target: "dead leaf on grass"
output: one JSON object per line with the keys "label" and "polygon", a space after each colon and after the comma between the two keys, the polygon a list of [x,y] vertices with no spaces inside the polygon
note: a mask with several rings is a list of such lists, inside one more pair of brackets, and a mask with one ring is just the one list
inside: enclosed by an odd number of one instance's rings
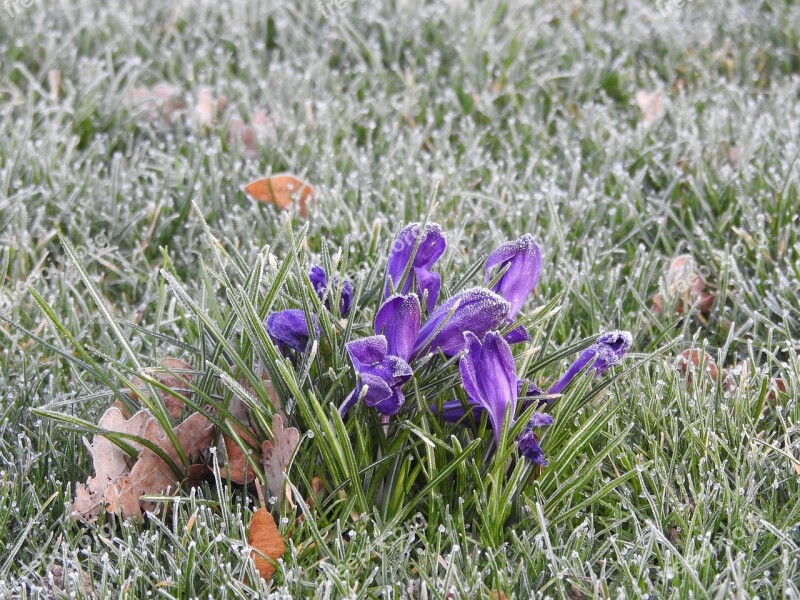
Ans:
{"label": "dead leaf on grass", "polygon": [[268,580],[272,578],[275,572],[275,566],[273,562],[282,557],[286,549],[285,543],[272,516],[265,508],[262,507],[256,510],[251,521],[248,542],[252,549],[251,556],[260,575],[263,579]]}
{"label": "dead leaf on grass", "polygon": [[[142,510],[152,510],[154,504],[140,500],[143,495],[174,493],[180,488],[181,481],[166,462],[155,451],[131,441],[131,446],[139,451],[139,456],[131,466],[126,454],[102,436],[95,436],[90,449],[94,460],[96,475],[78,486],[71,513],[78,519],[93,520],[104,507],[107,512],[119,513],[124,517],[142,519]],[[108,431],[135,435],[149,441],[159,448],[176,464],[180,464],[178,453],[157,420],[144,411],[138,412],[126,421],[117,408],[110,408],[100,421],[100,425]],[[203,415],[195,412],[173,430],[179,444],[190,462],[195,461],[212,444],[214,429],[212,423]]]}
{"label": "dead leaf on grass", "polygon": [[[141,500],[142,496],[148,495],[176,493],[181,483],[172,469],[159,455],[147,448],[143,448],[130,473],[119,478],[115,485],[109,487],[105,492],[106,508],[111,512],[120,512],[124,518],[142,518],[143,511],[154,510],[155,504]],[[195,412],[173,430],[177,440],[190,462],[195,461],[213,443],[214,426],[205,416]],[[181,464],[178,454],[160,424],[152,417],[148,422],[143,437],[154,443],[176,464]]]}
{"label": "dead leaf on grass", "polygon": [[285,474],[300,441],[300,432],[294,427],[284,428],[282,416],[275,414],[272,421],[272,432],[274,441],[263,441],[262,448],[263,464],[267,485],[271,494],[278,499],[279,506],[285,492]]}
{"label": "dead leaf on grass", "polygon": [[298,178],[290,174],[281,174],[256,180],[244,186],[244,192],[255,200],[272,204],[285,211],[292,207],[295,199],[299,200],[299,208],[301,216],[306,217],[308,205],[314,202],[314,191],[312,187]]}
{"label": "dead leaf on grass", "polygon": [[[92,457],[95,476],[88,478],[86,484],[78,484],[76,488],[76,498],[72,506],[71,513],[79,519],[92,520],[99,515],[104,504],[104,494],[109,487],[115,484],[120,477],[129,472],[129,464],[133,459],[123,450],[104,436],[98,434],[93,437],[91,445],[84,441]],[[128,434],[141,437],[150,416],[144,411],[140,411],[127,420],[118,408],[112,407],[99,419],[98,426],[111,432]],[[128,442],[135,450],[141,450],[141,446],[132,440]]]}
{"label": "dead leaf on grass", "polygon": [[[186,406],[185,401],[179,397],[188,394],[193,377],[191,366],[181,359],[168,357],[160,360],[161,368],[145,368],[144,372],[146,376],[156,380],[166,387],[176,392],[175,395],[158,390],[159,395],[164,403],[168,413],[173,419],[180,419]],[[140,394],[146,391],[147,387],[144,381],[138,377],[134,377],[131,381],[134,387],[130,392],[131,397],[141,404]]]}

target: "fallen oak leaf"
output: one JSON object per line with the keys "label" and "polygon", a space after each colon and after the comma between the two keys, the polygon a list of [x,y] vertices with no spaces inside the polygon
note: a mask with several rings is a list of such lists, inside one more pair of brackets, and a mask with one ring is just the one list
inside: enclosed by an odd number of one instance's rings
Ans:
{"label": "fallen oak leaf", "polygon": [[272,427],[273,441],[263,441],[262,447],[263,464],[267,485],[271,494],[278,499],[279,507],[285,492],[286,471],[300,442],[300,432],[294,427],[285,428],[282,417],[276,413],[272,420]]}
{"label": "fallen oak leaf", "polygon": [[294,198],[299,199],[299,208],[301,216],[306,217],[308,204],[314,203],[314,190],[309,184],[290,174],[280,174],[256,180],[246,185],[243,190],[248,195],[255,200],[273,204],[284,211],[292,207]]}
{"label": "fallen oak leaf", "polygon": [[274,561],[282,557],[286,549],[285,543],[279,532],[275,521],[269,512],[264,506],[264,501],[260,486],[257,482],[257,489],[262,506],[254,512],[249,531],[248,542],[251,547],[251,557],[260,576],[265,580],[271,579],[275,572]]}
{"label": "fallen oak leaf", "polygon": [[[93,461],[95,476],[88,478],[86,484],[77,484],[76,489],[76,497],[69,512],[76,518],[92,521],[99,515],[104,503],[104,494],[109,487],[115,484],[119,478],[129,472],[129,463],[131,459],[125,451],[101,434],[95,434],[91,444],[86,444]],[[98,426],[110,432],[142,437],[142,433],[150,417],[145,411],[139,411],[128,420],[118,408],[112,407],[105,412],[98,422]],[[142,446],[132,440],[128,444],[137,451],[141,451]]]}
{"label": "fallen oak leaf", "polygon": [[[155,451],[145,447],[128,474],[122,476],[105,490],[106,511],[119,513],[125,518],[142,519],[142,511],[153,510],[154,504],[141,500],[144,495],[175,493],[180,487],[181,482],[172,469]],[[184,453],[190,461],[195,461],[201,453],[209,448],[213,440],[214,426],[203,414],[194,413],[174,429],[175,436]],[[157,446],[176,464],[180,464],[178,453],[166,433],[156,419],[151,417],[146,424],[143,437]]]}
{"label": "fallen oak leaf", "polygon": [[[161,368],[147,368],[143,370],[146,376],[156,380],[164,386],[176,392],[176,395],[157,389],[159,396],[164,403],[168,413],[173,419],[180,419],[186,406],[185,401],[179,396],[188,394],[193,377],[193,373],[190,365],[181,359],[167,357],[160,361]],[[147,388],[146,384],[140,377],[133,377],[131,381],[134,389],[130,391],[130,396],[141,404],[141,395]]]}

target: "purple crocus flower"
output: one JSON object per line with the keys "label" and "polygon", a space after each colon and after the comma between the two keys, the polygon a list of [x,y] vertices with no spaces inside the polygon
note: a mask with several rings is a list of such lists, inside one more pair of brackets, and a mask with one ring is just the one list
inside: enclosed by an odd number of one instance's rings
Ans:
{"label": "purple crocus flower", "polygon": [[[499,333],[494,331],[486,334],[482,344],[471,332],[465,335],[467,348],[467,352],[462,358],[459,365],[463,384],[468,396],[470,404],[487,411],[496,443],[500,440],[507,412],[510,420],[509,427],[514,423],[517,399],[522,390],[517,375],[513,356],[508,344]],[[523,434],[517,438],[518,448],[523,456],[538,464],[547,464],[538,442],[532,432],[533,428],[551,425],[553,420],[551,416],[543,413],[534,413]],[[528,392],[532,391],[529,385]]]}
{"label": "purple crocus flower", "polygon": [[406,361],[410,360],[420,328],[421,316],[421,309],[418,297],[414,294],[403,295],[397,295],[390,298],[379,308],[375,318],[375,334],[382,334],[386,337],[388,345],[388,354],[396,356]]}
{"label": "purple crocus flower", "polygon": [[[446,240],[440,226],[436,224],[425,224],[424,229],[420,223],[411,223],[402,230],[391,249],[388,260],[384,293],[388,297],[391,293],[407,294],[412,288],[412,280],[416,282],[416,292],[421,300],[427,291],[427,310],[431,311],[437,302],[441,283],[440,275],[429,270],[446,250]],[[399,285],[408,267],[410,270],[405,280]]]}
{"label": "purple crocus flower", "polygon": [[[309,278],[316,293],[320,300],[324,299],[328,284],[327,276],[323,268],[314,264],[310,269],[309,274]],[[342,317],[346,317],[349,313],[352,302],[353,292],[353,287],[350,281],[345,279],[342,287],[339,308],[339,313]],[[330,297],[333,292],[331,289],[325,301],[326,308],[330,311]],[[334,276],[334,288],[338,286],[339,282],[338,276]]]}
{"label": "purple crocus flower", "polygon": [[554,419],[550,415],[543,413],[534,413],[530,421],[526,426],[525,430],[517,439],[518,449],[521,455],[535,463],[544,466],[548,464],[543,451],[536,437],[533,432],[534,428],[552,425]]}
{"label": "purple crocus flower", "polygon": [[499,441],[507,410],[510,406],[510,419],[514,418],[518,393],[516,368],[513,355],[507,342],[494,330],[486,334],[482,343],[471,331],[464,334],[467,352],[460,360],[459,365],[463,386],[471,403],[479,406],[487,411],[496,442]]}
{"label": "purple crocus flower", "polygon": [[[266,322],[266,328],[269,335],[277,345],[280,351],[285,354],[288,347],[301,353],[306,350],[312,335],[309,329],[304,310],[291,309],[275,312],[269,315]],[[319,335],[320,330],[316,320],[312,315],[311,319],[315,337]]]}
{"label": "purple crocus flower", "polygon": [[487,283],[491,281],[493,268],[506,269],[491,289],[500,295],[510,303],[511,307],[508,318],[513,320],[537,284],[541,269],[541,249],[530,234],[525,234],[517,240],[505,243],[490,254],[487,258],[485,265],[485,275]]}
{"label": "purple crocus flower", "polygon": [[381,334],[349,342],[346,347],[357,376],[356,387],[339,409],[342,416],[359,400],[365,385],[367,389],[364,398],[366,406],[374,407],[382,414],[388,416],[395,415],[400,411],[405,399],[401,389],[403,384],[407,382],[413,374],[411,367],[402,358],[388,354],[387,338]]}
{"label": "purple crocus flower", "polygon": [[594,344],[587,348],[556,383],[549,389],[548,394],[560,394],[573,379],[588,366],[590,370],[594,370],[595,378],[612,366],[620,362],[621,358],[632,345],[632,335],[626,331],[613,331],[601,335]]}
{"label": "purple crocus flower", "polygon": [[506,321],[510,305],[501,297],[485,288],[471,288],[455,295],[440,305],[430,316],[421,328],[414,347],[413,356],[419,356],[424,353],[433,353],[440,350],[447,356],[453,356],[465,348],[465,333],[470,332],[480,339],[489,331],[495,329]]}

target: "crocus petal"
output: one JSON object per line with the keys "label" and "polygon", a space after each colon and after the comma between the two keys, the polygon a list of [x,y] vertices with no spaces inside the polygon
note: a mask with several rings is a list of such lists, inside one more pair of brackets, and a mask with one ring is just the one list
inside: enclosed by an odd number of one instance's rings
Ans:
{"label": "crocus petal", "polygon": [[598,348],[598,353],[593,366],[597,376],[614,365],[619,363],[622,357],[628,350],[632,344],[632,337],[630,333],[626,331],[611,331],[600,336],[595,344]]}
{"label": "crocus petal", "polygon": [[327,277],[323,268],[317,265],[312,265],[309,271],[309,279],[315,292],[321,301],[327,288]]}
{"label": "crocus petal", "polygon": [[[309,271],[309,279],[319,299],[322,300],[325,296],[327,288],[327,277],[323,268],[317,265],[313,265]],[[349,312],[351,306],[353,294],[353,286],[349,280],[345,280],[342,286],[339,308],[339,312],[341,316],[346,317]],[[325,299],[325,307],[330,310],[330,302],[332,291],[329,291],[329,297]],[[334,287],[338,286],[339,280],[338,276],[334,276]]]}
{"label": "crocus petal", "polygon": [[[283,351],[286,347],[291,348],[299,352],[305,352],[311,337],[304,310],[291,309],[276,312],[269,315],[266,324],[267,332]],[[319,335],[319,327],[312,315],[312,323],[315,335]]]}
{"label": "crocus petal", "polygon": [[405,397],[401,390],[398,388],[393,390],[392,395],[385,399],[375,404],[374,408],[383,415],[388,416],[394,416],[400,411],[405,401]]}
{"label": "crocus petal", "polygon": [[438,274],[423,268],[415,268],[413,271],[417,282],[419,299],[426,298],[426,311],[432,311],[438,299],[441,283],[441,279]]}
{"label": "crocus petal", "polygon": [[553,424],[554,420],[552,416],[548,414],[544,413],[533,413],[533,414],[529,423],[529,427],[540,427],[549,426]]}
{"label": "crocus petal", "polygon": [[421,311],[419,301],[416,295],[411,294],[404,296],[395,296],[386,301],[377,312],[375,319],[375,331],[384,335],[388,343],[388,353],[401,358],[407,362],[410,358],[420,329]]}
{"label": "crocus petal", "polygon": [[385,336],[378,335],[349,342],[345,345],[356,372],[356,388],[339,408],[339,413],[343,415],[359,400],[365,385],[364,400],[366,405],[375,408],[384,415],[393,415],[399,411],[405,399],[400,389],[414,374],[409,364],[400,357],[387,354],[389,345]]}
{"label": "crocus petal", "polygon": [[468,351],[459,362],[459,366],[463,387],[467,393],[469,400],[482,406],[486,404],[481,396],[476,374],[476,360],[479,359],[481,347],[480,342],[474,334],[468,332],[465,336],[465,340]]}
{"label": "crocus petal", "polygon": [[498,295],[485,288],[473,288],[461,292],[440,305],[431,315],[421,328],[415,345],[413,355],[418,356],[423,353],[433,353],[440,350],[447,356],[453,356],[465,348],[464,333],[471,332],[481,339],[489,330],[495,329],[506,320],[510,305]]}
{"label": "crocus petal", "polygon": [[597,341],[584,351],[565,373],[549,390],[549,394],[560,394],[578,374],[591,364],[590,368],[595,370],[595,375],[599,375],[613,365],[617,364],[630,347],[632,343],[632,337],[630,333],[625,331],[614,331],[602,335]]}
{"label": "crocus petal", "polygon": [[[485,409],[481,405],[475,404],[470,401],[465,405],[459,400],[445,402],[442,406],[441,416],[446,422],[455,423],[463,419],[468,412],[471,412],[474,419],[479,420]],[[436,414],[437,408],[434,404],[430,410]]]}
{"label": "crocus petal", "polygon": [[487,283],[492,279],[491,271],[494,267],[507,268],[492,289],[510,302],[511,308],[508,318],[514,318],[536,286],[540,275],[541,267],[541,251],[531,235],[526,234],[517,240],[504,244],[491,253],[487,258],[485,267]]}
{"label": "crocus petal", "polygon": [[488,332],[480,346],[480,352],[476,355],[472,352],[473,344],[468,345],[470,349],[464,359],[473,361],[473,367],[481,399],[489,414],[496,440],[498,441],[502,430],[507,410],[510,406],[510,418],[513,419],[516,410],[517,388],[517,377],[514,359],[509,346],[497,332]]}
{"label": "crocus petal", "polygon": [[531,339],[530,335],[525,327],[521,326],[517,326],[504,334],[503,337],[509,344],[514,344],[526,342],[530,341]]}
{"label": "crocus petal", "polygon": [[547,466],[547,461],[537,439],[533,433],[532,429],[551,425],[554,422],[552,416],[544,413],[534,413],[525,430],[517,439],[518,449],[521,454],[533,462],[543,466]]}
{"label": "crocus petal", "polygon": [[404,384],[413,376],[413,371],[409,364],[400,357],[389,355],[384,359],[383,363],[386,367],[391,378],[391,383],[392,387]]}
{"label": "crocus petal", "polygon": [[[518,379],[517,390],[518,396],[522,396],[525,391],[525,397],[533,397],[540,396],[544,393],[539,387],[529,380],[525,379]],[[527,384],[527,388],[525,387]]]}
{"label": "crocus petal", "polygon": [[350,311],[352,303],[354,291],[352,283],[348,280],[345,280],[342,286],[340,304],[340,314],[342,317],[346,317]]}
{"label": "crocus petal", "polygon": [[392,390],[390,386],[380,375],[368,372],[360,372],[361,386],[367,386],[367,390],[364,399],[366,405],[372,407],[384,400],[392,396]]}
{"label": "crocus petal", "polygon": [[[423,229],[420,223],[411,223],[401,231],[391,249],[388,260],[384,293],[387,297],[394,288],[394,293],[405,294],[410,291],[412,277],[417,279],[420,296],[424,290],[428,290],[429,306],[434,306],[438,297],[438,286],[433,283],[429,270],[441,256],[446,248],[446,240],[439,225],[435,224],[427,224]],[[402,286],[399,285],[412,259],[413,253],[413,258],[408,275]],[[425,286],[420,284],[420,279],[425,279]]]}
{"label": "crocus petal", "polygon": [[388,350],[388,345],[386,337],[382,335],[378,335],[351,341],[346,344],[346,348],[356,371],[365,366],[374,365],[380,363],[386,357]]}
{"label": "crocus petal", "polygon": [[518,449],[521,455],[535,463],[546,467],[548,463],[545,457],[544,453],[535,436],[531,430],[527,429],[524,433],[517,438]]}
{"label": "crocus petal", "polygon": [[361,387],[359,382],[356,387],[339,407],[338,411],[341,416],[344,416],[348,410],[354,406],[357,402],[360,396],[360,391]]}

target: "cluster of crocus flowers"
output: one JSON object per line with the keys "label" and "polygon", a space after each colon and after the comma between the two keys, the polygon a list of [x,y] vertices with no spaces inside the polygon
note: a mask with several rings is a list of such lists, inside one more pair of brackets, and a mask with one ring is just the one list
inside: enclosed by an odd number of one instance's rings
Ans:
{"label": "cluster of crocus flowers", "polygon": [[[541,270],[541,250],[529,234],[501,246],[487,256],[485,267],[486,287],[476,287],[462,291],[440,302],[441,276],[433,269],[448,245],[439,225],[412,223],[403,229],[391,249],[388,260],[382,302],[375,315],[373,335],[346,343],[346,348],[356,376],[355,386],[338,410],[343,415],[360,401],[379,412],[386,420],[402,411],[405,400],[403,388],[414,376],[413,366],[418,359],[433,353],[451,357],[461,354],[459,368],[467,401],[453,400],[431,409],[449,422],[462,422],[468,414],[478,419],[485,413],[497,444],[503,432],[514,425],[520,404],[523,411],[533,402],[545,407],[548,398],[561,393],[572,380],[582,372],[593,371],[597,376],[618,362],[631,345],[630,333],[617,331],[601,335],[548,391],[547,398],[533,382],[519,378],[510,345],[531,340],[528,331],[514,321],[538,283]],[[298,310],[284,310],[269,316],[266,329],[282,350],[286,348],[302,352],[319,332],[315,321]],[[548,464],[533,430],[553,424],[552,416],[535,411],[516,441],[520,454],[536,464]],[[316,292],[330,311],[332,295],[324,271],[318,267],[312,267],[309,277]],[[352,286],[346,281],[341,285],[339,313],[344,316],[350,309]],[[339,288],[335,277],[333,288]]]}

